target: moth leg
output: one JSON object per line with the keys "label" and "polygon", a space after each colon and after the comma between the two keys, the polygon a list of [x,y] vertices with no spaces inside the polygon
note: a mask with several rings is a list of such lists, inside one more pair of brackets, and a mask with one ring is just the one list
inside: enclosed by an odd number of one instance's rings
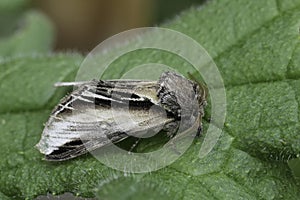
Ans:
{"label": "moth leg", "polygon": [[128,152],[128,154],[130,154],[134,151],[133,150],[138,144],[141,139],[142,138],[138,138],[135,142],[130,148]]}
{"label": "moth leg", "polygon": [[197,133],[196,133],[195,137],[200,137],[201,135],[201,133],[203,129],[202,122],[197,129]]}
{"label": "moth leg", "polygon": [[[179,124],[181,122],[175,121],[173,121],[169,123],[164,126],[163,130],[167,132],[167,134],[171,139],[175,137],[178,130]],[[169,144],[171,148],[174,152],[175,153],[179,155],[181,155],[181,152],[179,152],[174,141],[172,139],[169,143]]]}
{"label": "moth leg", "polygon": [[167,135],[171,138],[173,138],[176,134],[178,129],[179,123],[178,121],[174,121],[172,122],[171,122],[167,124],[163,127],[163,130],[167,132]]}
{"label": "moth leg", "polygon": [[197,132],[196,133],[191,135],[191,137],[196,138],[200,138],[202,131],[203,131],[203,127],[202,122],[199,122],[199,127],[198,125]]}

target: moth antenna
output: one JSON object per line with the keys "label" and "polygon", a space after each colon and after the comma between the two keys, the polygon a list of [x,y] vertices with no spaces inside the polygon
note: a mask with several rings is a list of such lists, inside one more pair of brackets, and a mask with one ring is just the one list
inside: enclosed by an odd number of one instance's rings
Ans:
{"label": "moth antenna", "polygon": [[138,138],[135,142],[131,147],[129,151],[128,150],[128,154],[131,154],[136,146],[137,146],[141,139],[142,138]]}
{"label": "moth antenna", "polygon": [[56,87],[62,87],[75,86],[79,86],[85,84],[91,83],[91,81],[82,81],[78,82],[58,82],[53,85]]}

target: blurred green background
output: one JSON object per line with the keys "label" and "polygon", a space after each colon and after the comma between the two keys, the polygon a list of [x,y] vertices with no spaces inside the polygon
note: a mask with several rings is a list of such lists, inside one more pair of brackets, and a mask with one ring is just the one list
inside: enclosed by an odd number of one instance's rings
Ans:
{"label": "blurred green background", "polygon": [[84,53],[93,49],[96,45],[110,36],[132,28],[150,26],[155,26],[166,22],[181,11],[191,6],[198,5],[204,2],[204,0],[128,0],[124,1],[116,0],[107,1],[101,0],[26,0],[0,0],[2,5],[0,9],[0,26],[1,24],[0,36],[8,36],[22,26],[22,21],[17,21],[23,13],[30,9],[36,9],[47,15],[54,25],[56,34],[54,46],[55,50],[76,50]]}

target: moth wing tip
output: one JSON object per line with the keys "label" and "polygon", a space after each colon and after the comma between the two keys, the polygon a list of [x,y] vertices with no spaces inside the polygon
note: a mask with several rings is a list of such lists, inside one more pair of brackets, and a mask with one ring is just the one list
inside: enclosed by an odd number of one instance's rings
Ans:
{"label": "moth wing tip", "polygon": [[45,155],[47,155],[51,154],[54,150],[53,148],[49,148],[43,143],[41,143],[41,141],[35,145],[34,148],[35,148],[41,153]]}
{"label": "moth wing tip", "polygon": [[38,143],[34,145],[34,148],[40,151],[41,147],[40,148],[40,143]]}

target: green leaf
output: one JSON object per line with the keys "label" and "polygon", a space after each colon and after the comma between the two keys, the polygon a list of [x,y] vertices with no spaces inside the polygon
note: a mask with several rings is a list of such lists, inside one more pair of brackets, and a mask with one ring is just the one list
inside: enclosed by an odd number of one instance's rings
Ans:
{"label": "green leaf", "polygon": [[11,199],[0,192],[0,199],[3,200],[8,200]]}
{"label": "green leaf", "polygon": [[82,59],[80,55],[72,54],[59,54],[57,55],[37,55],[18,57],[10,59],[6,59],[0,62],[0,79],[1,81],[0,90],[2,94],[0,101],[0,113],[17,112],[23,112],[29,110],[50,109],[57,103],[58,95],[60,98],[65,91],[62,87],[57,91],[53,84],[59,81],[63,81],[71,75],[74,75]]}
{"label": "green leaf", "polygon": [[[142,198],[191,199],[300,199],[300,186],[286,161],[300,156],[299,114],[300,86],[299,46],[300,2],[295,0],[279,1],[269,0],[237,1],[225,0],[223,1],[209,1],[200,8],[191,8],[164,26],[185,33],[200,43],[214,59],[222,75],[226,86],[227,104],[227,115],[225,125],[218,143],[206,157],[198,158],[199,150],[203,141],[203,137],[195,141],[188,151],[173,164],[157,171],[144,174],[125,174],[107,167],[89,155],[65,162],[56,163],[43,161],[42,156],[33,146],[37,143],[52,106],[57,102],[61,93],[51,88],[54,82],[65,80],[74,75],[80,58],[62,55],[50,57],[26,57],[14,60],[6,60],[0,63],[0,91],[5,99],[1,99],[0,132],[0,172],[0,191],[8,197],[16,199],[33,198],[39,195],[44,195],[48,192],[56,194],[67,192],[71,192],[77,195],[91,197],[95,195],[104,199],[138,199]],[[140,64],[149,63],[161,63],[186,71],[193,68],[189,63],[173,54],[156,50],[146,49],[127,54],[115,61],[108,69],[104,77],[109,78],[118,78],[121,74]],[[209,106],[206,112],[206,119],[210,118]],[[140,148],[147,147],[143,142]],[[204,126],[205,131],[208,125],[207,121]],[[121,65],[123,71],[118,70]]]}
{"label": "green leaf", "polygon": [[300,181],[300,160],[298,157],[297,159],[293,159],[289,161],[289,165],[290,167],[293,171],[293,173],[297,180]]}

